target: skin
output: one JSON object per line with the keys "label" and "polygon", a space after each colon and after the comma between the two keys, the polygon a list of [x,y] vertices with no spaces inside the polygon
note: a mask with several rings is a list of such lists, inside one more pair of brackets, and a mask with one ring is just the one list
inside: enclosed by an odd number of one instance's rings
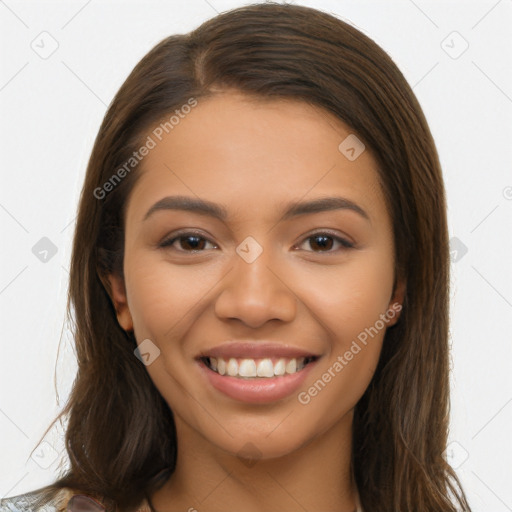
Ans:
{"label": "skin", "polygon": [[[352,162],[337,147],[352,131],[329,112],[299,101],[284,99],[265,101],[252,99],[232,91],[224,91],[201,101],[142,161],[142,176],[130,196],[126,216],[124,280],[111,275],[112,297],[120,325],[127,331],[134,331],[138,343],[149,338],[161,352],[146,369],[174,413],[178,440],[177,469],[165,485],[150,497],[158,512],[190,509],[214,511],[229,510],[252,511],[356,510],[350,464],[352,411],[367,387],[376,368],[386,328],[398,321],[397,313],[308,404],[299,403],[297,393],[271,404],[246,404],[227,397],[200,380],[196,354],[228,340],[269,340],[300,347],[322,356],[300,391],[307,390],[349,349],[353,341],[395,303],[402,304],[405,284],[400,281],[393,295],[394,259],[392,225],[378,181],[376,163],[368,148]],[[226,222],[194,212],[161,209],[143,221],[152,204],[171,194],[198,197],[223,205],[228,211]],[[341,196],[355,202],[367,213],[369,220],[349,209],[316,212],[281,221],[283,208],[290,202],[305,201],[327,196]],[[264,248],[262,254],[249,264],[234,250],[250,235]],[[194,253],[187,237],[175,240],[172,246],[161,248],[158,244],[187,229],[200,231],[199,250]],[[330,237],[325,250],[311,234],[327,230],[355,245],[348,249]],[[250,443],[253,459],[239,452]]]}

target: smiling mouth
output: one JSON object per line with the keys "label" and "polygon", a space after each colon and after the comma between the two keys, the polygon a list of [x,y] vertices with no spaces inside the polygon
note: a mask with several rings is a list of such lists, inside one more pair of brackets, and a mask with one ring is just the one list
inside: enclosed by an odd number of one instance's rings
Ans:
{"label": "smiling mouth", "polygon": [[270,378],[284,376],[300,372],[304,367],[318,359],[318,356],[313,356],[293,358],[232,358],[226,359],[219,357],[211,357],[203,356],[198,359],[203,362],[208,368],[219,375],[247,379]]}

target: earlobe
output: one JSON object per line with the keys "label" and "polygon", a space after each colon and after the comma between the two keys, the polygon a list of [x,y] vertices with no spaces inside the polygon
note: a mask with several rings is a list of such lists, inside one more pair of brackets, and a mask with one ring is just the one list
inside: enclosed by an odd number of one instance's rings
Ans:
{"label": "earlobe", "polygon": [[133,320],[128,306],[126,290],[123,277],[114,274],[110,274],[107,278],[106,288],[109,294],[116,311],[117,319],[120,325],[125,331],[129,332],[133,331]]}
{"label": "earlobe", "polygon": [[395,325],[398,321],[400,317],[404,302],[406,290],[406,284],[404,279],[398,279],[395,287],[393,295],[389,303],[388,308],[388,316],[390,320],[389,326]]}

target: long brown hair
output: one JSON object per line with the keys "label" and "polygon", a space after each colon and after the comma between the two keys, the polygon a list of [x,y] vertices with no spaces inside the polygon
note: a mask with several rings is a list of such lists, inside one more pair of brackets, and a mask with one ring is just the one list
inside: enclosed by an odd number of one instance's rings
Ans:
{"label": "long brown hair", "polygon": [[113,272],[123,277],[124,226],[125,206],[138,176],[136,164],[109,188],[104,186],[141,146],[150,128],[189,102],[213,94],[212,87],[233,89],[264,99],[294,98],[327,110],[351,128],[377,158],[380,179],[394,227],[396,274],[406,279],[407,291],[399,324],[387,330],[378,368],[354,415],[352,463],[362,505],[366,512],[470,510],[456,475],[443,456],[446,447],[449,416],[448,344],[449,256],[444,186],[436,147],[421,108],[413,92],[394,62],[378,45],[354,27],[329,14],[303,6],[259,3],[222,13],[187,34],[169,36],[154,47],[135,67],[108,108],[92,151],[79,204],[70,271],[68,315],[73,318],[79,370],[68,402],[60,416],[69,419],[65,440],[71,466],[65,475],[48,488],[52,493],[64,486],[102,497],[113,507],[131,510],[174,471],[177,450],[173,414],[151,380],[143,364],[134,356],[135,338],[118,324],[106,276]]}

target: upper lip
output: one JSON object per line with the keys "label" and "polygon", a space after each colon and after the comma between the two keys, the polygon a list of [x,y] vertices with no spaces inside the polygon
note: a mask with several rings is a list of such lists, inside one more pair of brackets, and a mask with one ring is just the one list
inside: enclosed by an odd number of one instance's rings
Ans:
{"label": "upper lip", "polygon": [[252,341],[231,341],[202,351],[197,357],[198,359],[204,357],[219,357],[224,359],[233,358],[256,358],[279,357],[288,358],[311,357],[319,357],[319,355],[304,349],[280,343],[267,342],[263,341],[256,342]]}

